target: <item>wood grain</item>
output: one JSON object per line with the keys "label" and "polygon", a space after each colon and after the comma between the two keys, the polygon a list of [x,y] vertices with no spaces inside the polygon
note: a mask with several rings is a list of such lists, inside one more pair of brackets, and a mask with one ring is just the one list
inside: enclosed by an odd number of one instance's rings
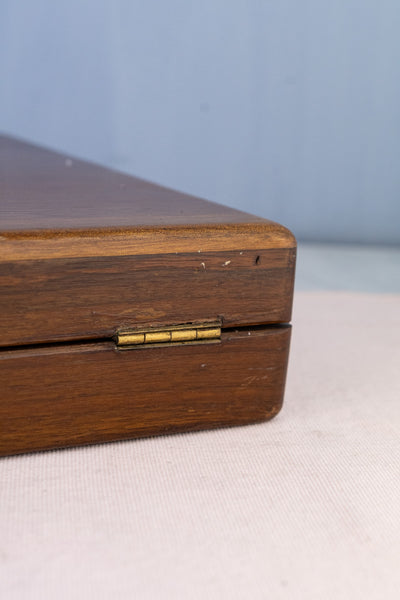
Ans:
{"label": "wood grain", "polygon": [[0,137],[1,212],[0,241],[0,347],[82,339],[87,340],[112,336],[118,328],[142,325],[168,325],[220,318],[225,326],[289,322],[291,314],[296,245],[293,235],[281,225],[93,165],[7,138]]}
{"label": "wood grain", "polygon": [[112,342],[20,349],[0,352],[0,455],[6,455],[30,451],[161,434],[251,423],[271,418],[281,407],[285,382],[290,335],[290,326],[224,331],[221,343],[163,348],[142,348],[130,351],[118,351]]}
{"label": "wood grain", "polygon": [[0,232],[0,262],[8,262],[62,258],[141,255],[154,254],[227,251],[241,249],[250,250],[284,248],[296,248],[296,242],[292,234],[282,226],[267,221],[263,225],[246,223],[231,225],[214,224],[170,226],[162,228],[137,228],[126,230],[86,230],[70,232],[64,231],[59,233],[33,231],[25,234],[5,232]]}
{"label": "wood grain", "polygon": [[21,235],[34,231],[38,234],[81,231],[104,231],[145,227],[160,227],[193,224],[216,224],[269,223],[264,219],[224,206],[185,194],[115,171],[4,136],[0,136],[1,228],[3,232],[17,232]]}
{"label": "wood grain", "polygon": [[[0,455],[150,435],[256,422],[276,415],[282,403],[291,327],[284,325],[291,317],[296,248],[294,235],[279,224],[59,154],[3,137],[0,143]],[[111,339],[117,330],[148,326],[165,326],[219,320],[223,327],[221,344],[186,345],[119,351]]]}
{"label": "wood grain", "polygon": [[285,323],[290,321],[292,305],[295,249],[269,249],[271,250],[217,252],[117,257],[102,257],[0,263],[0,346],[5,346],[110,337],[118,330],[143,325],[170,325],[200,321],[221,319],[224,327],[268,323]]}
{"label": "wood grain", "polygon": [[237,210],[185,194],[124,174],[21,142],[0,135],[0,261],[33,260],[80,257],[137,255],[244,249],[293,248],[296,244],[293,235],[282,225]]}

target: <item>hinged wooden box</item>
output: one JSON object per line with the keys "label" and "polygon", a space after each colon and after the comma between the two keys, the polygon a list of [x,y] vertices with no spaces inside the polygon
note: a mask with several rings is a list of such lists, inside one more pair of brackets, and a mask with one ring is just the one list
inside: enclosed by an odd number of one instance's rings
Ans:
{"label": "hinged wooden box", "polygon": [[275,415],[281,407],[288,359],[296,247],[294,236],[281,225],[118,173],[3,137],[0,144],[1,193],[0,272],[1,297],[0,326],[0,455],[262,421]]}

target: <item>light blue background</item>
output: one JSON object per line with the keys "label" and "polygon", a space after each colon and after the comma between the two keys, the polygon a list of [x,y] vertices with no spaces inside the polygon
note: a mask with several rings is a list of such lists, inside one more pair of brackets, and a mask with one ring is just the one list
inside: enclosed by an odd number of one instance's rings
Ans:
{"label": "light blue background", "polygon": [[400,243],[400,6],[397,0],[208,0],[194,3],[189,0],[154,1],[104,0],[0,0],[0,128],[4,131],[195,194],[278,220],[289,226],[300,239],[334,241]]}

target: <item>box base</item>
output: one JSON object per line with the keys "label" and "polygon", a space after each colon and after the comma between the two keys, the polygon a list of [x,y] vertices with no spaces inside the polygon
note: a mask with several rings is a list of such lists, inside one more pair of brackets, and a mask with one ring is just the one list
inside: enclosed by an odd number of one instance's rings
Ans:
{"label": "box base", "polygon": [[257,422],[271,418],[279,412],[283,399],[291,330],[290,326],[274,326],[223,331],[221,343],[170,347],[144,348],[120,352],[112,341],[34,347],[0,352],[2,400],[0,406],[0,455],[120,440],[161,434],[213,428]]}

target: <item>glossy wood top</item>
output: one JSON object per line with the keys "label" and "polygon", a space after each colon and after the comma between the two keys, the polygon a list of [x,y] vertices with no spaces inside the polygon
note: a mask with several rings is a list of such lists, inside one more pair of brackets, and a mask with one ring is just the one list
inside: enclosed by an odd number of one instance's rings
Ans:
{"label": "glossy wood top", "polygon": [[157,227],[193,224],[260,223],[263,219],[223,206],[168,189],[128,175],[82,161],[9,138],[0,136],[1,230],[15,232],[49,230],[58,231],[92,229],[121,229],[153,226]]}
{"label": "glossy wood top", "polygon": [[161,252],[216,251],[239,248],[295,247],[295,241],[291,233],[280,225],[246,213],[165,188],[149,182],[0,135],[0,260],[12,260],[157,253]]}

